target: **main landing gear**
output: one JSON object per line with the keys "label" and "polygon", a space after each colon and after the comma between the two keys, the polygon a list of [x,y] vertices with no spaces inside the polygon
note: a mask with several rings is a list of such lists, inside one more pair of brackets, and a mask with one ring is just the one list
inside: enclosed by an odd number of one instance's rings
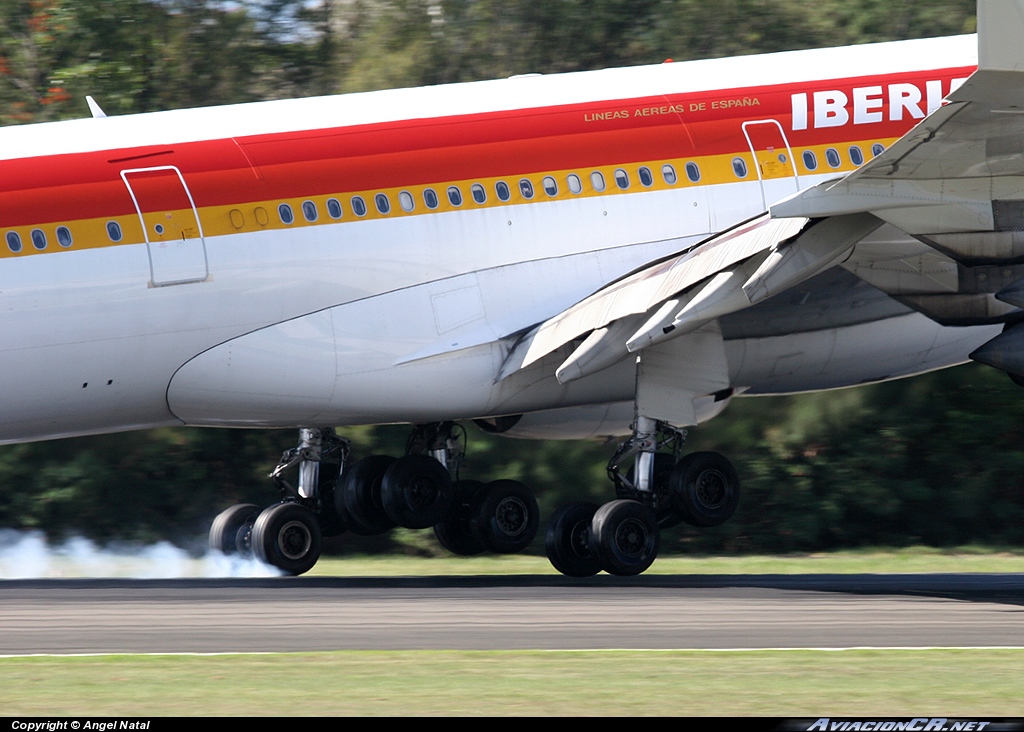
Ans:
{"label": "main landing gear", "polygon": [[[299,446],[286,452],[271,475],[283,500],[264,510],[250,503],[230,507],[215,518],[209,534],[210,548],[225,554],[256,558],[289,574],[302,574],[312,568],[320,556],[323,538],[349,531],[358,535],[378,535],[398,526],[418,529],[432,527],[441,545],[456,554],[471,555],[484,552],[513,553],[525,549],[535,537],[539,526],[539,509],[531,491],[518,481],[501,480],[486,484],[457,477],[464,451],[465,432],[452,422],[415,426],[402,458],[374,454],[349,465],[349,443],[329,428],[301,428]],[[294,467],[298,467],[298,485],[294,487],[282,476]]]}
{"label": "main landing gear", "polygon": [[[599,507],[589,503],[573,503],[558,509],[552,517],[545,538],[546,553],[553,566],[568,577],[587,577],[602,571],[623,576],[640,574],[650,567],[658,554],[661,529],[683,522],[700,527],[716,526],[730,518],[739,504],[740,486],[737,471],[723,455],[711,452],[698,452],[680,456],[687,432],[647,418],[637,417],[633,437],[620,445],[606,468],[616,488],[617,499]],[[619,467],[631,457],[635,463],[624,476]],[[672,452],[657,452],[668,447]]]}

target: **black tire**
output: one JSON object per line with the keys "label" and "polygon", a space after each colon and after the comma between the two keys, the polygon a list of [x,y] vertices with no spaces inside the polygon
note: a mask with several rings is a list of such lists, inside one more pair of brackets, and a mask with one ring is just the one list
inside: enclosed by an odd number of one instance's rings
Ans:
{"label": "black tire", "polygon": [[589,546],[597,557],[602,569],[611,574],[622,576],[632,576],[644,572],[656,559],[660,543],[660,531],[654,511],[639,502],[630,500],[616,500],[603,505],[597,510],[591,523],[590,540]]}
{"label": "black tire", "polygon": [[446,468],[434,458],[424,454],[414,454],[399,458],[385,472],[381,486],[381,501],[386,514],[398,525],[413,529],[428,528],[448,518],[449,513],[456,498],[456,488]]}
{"label": "black tire", "polygon": [[475,480],[461,480],[456,483],[456,502],[453,508],[453,512],[464,517],[468,520],[470,516],[471,507],[475,498],[480,492],[486,488],[486,484],[481,481]]}
{"label": "black tire", "polygon": [[457,500],[448,518],[433,527],[436,538],[443,548],[454,554],[462,556],[471,556],[483,553],[487,549],[473,536],[469,523],[469,508],[474,498],[479,491],[484,489],[484,485],[481,481],[466,480],[457,482],[456,487]]}
{"label": "black tire", "polygon": [[347,532],[349,522],[347,512],[344,507],[344,502],[337,495],[342,492],[344,481],[339,463],[321,462],[318,473],[318,491],[319,509],[317,515],[321,528],[322,536],[327,537],[339,536]]}
{"label": "black tire", "polygon": [[212,551],[217,551],[227,555],[234,555],[238,553],[236,543],[239,530],[245,525],[252,522],[260,512],[260,508],[253,504],[237,504],[221,512],[213,521],[209,534],[209,546]]}
{"label": "black tire", "polygon": [[590,503],[578,502],[566,505],[556,510],[551,519],[545,537],[545,552],[554,568],[563,574],[572,577],[590,577],[601,571],[601,564],[589,547],[590,524],[599,506]]}
{"label": "black tire", "polygon": [[393,528],[397,525],[384,510],[381,497],[381,488],[384,475],[390,466],[396,461],[394,457],[382,455],[376,455],[364,458],[355,463],[345,474],[341,484],[341,490],[336,490],[334,496],[336,512],[345,518],[349,530],[357,535],[368,536],[381,534]]}
{"label": "black tire", "polygon": [[676,508],[683,521],[696,527],[710,527],[722,524],[732,516],[738,505],[740,497],[740,484],[738,474],[731,462],[720,454],[712,452],[696,452],[683,457],[673,470],[671,482]]}
{"label": "black tire", "polygon": [[539,526],[539,508],[531,490],[520,482],[512,480],[499,480],[489,483],[474,499],[471,508],[470,527],[474,537],[490,551],[501,554],[516,553],[526,548],[536,536]]}
{"label": "black tire", "polygon": [[433,529],[435,536],[442,547],[453,554],[461,556],[473,556],[483,553],[487,549],[472,535],[467,520],[451,519],[434,525]]}
{"label": "black tire", "polygon": [[303,574],[313,567],[319,558],[322,545],[322,538],[319,524],[313,512],[294,502],[275,504],[258,515],[252,530],[252,548],[256,558],[291,575]]}
{"label": "black tire", "polygon": [[[672,472],[676,464],[674,456],[668,453],[656,453],[654,468],[654,490],[657,500],[657,506],[655,510],[660,528],[671,528],[683,520],[677,511],[670,483]],[[631,484],[634,484],[635,465],[627,473],[627,478]]]}

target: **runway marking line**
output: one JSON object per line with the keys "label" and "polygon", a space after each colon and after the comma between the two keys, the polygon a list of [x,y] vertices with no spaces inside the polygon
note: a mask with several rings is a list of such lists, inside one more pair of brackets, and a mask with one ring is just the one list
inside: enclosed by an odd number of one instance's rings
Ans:
{"label": "runway marking line", "polygon": [[640,653],[644,652],[659,653],[732,653],[805,651],[835,652],[854,651],[938,651],[961,650],[1024,650],[1024,646],[858,646],[854,647],[760,647],[738,648],[626,648],[564,649],[518,649],[506,650],[484,649],[351,649],[307,651],[257,652],[247,651],[215,652],[117,652],[0,654],[0,659],[35,658],[62,658],[128,656],[187,656],[204,657],[231,656],[298,655],[337,653],[487,653],[491,652],[510,653]]}

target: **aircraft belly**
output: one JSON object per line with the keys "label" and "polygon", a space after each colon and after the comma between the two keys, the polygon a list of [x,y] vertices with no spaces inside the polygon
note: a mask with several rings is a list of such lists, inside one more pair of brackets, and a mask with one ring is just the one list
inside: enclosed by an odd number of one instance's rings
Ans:
{"label": "aircraft belly", "polygon": [[[304,369],[295,368],[306,351],[263,353],[261,362],[282,355],[276,367],[286,383],[249,402],[256,407],[264,396],[306,414],[305,405],[325,405],[319,368],[330,385],[341,374],[378,370],[389,375],[396,361],[428,346],[444,351],[461,342],[487,343],[545,317],[643,262],[692,243],[697,237],[613,247],[611,238],[583,223],[607,219],[589,203],[577,209],[577,226],[552,233],[507,232],[515,210],[431,217],[418,220],[368,221],[357,225],[251,233],[208,238],[209,280],[153,288],[146,244],[55,252],[51,255],[5,260],[0,296],[0,443],[180,423],[167,408],[167,387],[176,369],[196,355],[263,327],[348,302],[352,309],[339,313],[339,352],[346,368],[337,370],[310,341]],[[378,292],[428,292],[427,299],[405,298],[384,325],[378,327]],[[364,393],[376,396],[395,387],[370,380]],[[480,380],[486,392],[489,366],[462,376]],[[420,395],[403,400],[410,408],[436,388],[418,386]],[[275,402],[263,421],[277,423],[282,413]],[[404,320],[411,325],[391,340],[389,335]],[[452,271],[480,270],[452,277]],[[443,373],[429,381],[455,378]],[[222,422],[236,423],[230,414]]]}
{"label": "aircraft belly", "polygon": [[[602,281],[608,272],[629,269],[631,257],[616,251],[525,263],[449,278],[358,300],[270,326],[231,340],[196,356],[178,370],[167,389],[167,401],[173,413],[188,424],[265,426],[426,420],[481,415],[497,409],[537,409],[563,404],[630,398],[634,379],[627,375],[621,387],[608,394],[598,379],[567,389],[550,378],[537,378],[533,372],[495,386],[494,379],[506,354],[500,338],[528,327]],[[568,282],[581,289],[575,294],[563,285]]]}

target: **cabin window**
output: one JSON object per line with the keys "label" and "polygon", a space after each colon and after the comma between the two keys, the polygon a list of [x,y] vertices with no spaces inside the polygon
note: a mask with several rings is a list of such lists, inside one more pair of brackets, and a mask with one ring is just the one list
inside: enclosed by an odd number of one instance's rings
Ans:
{"label": "cabin window", "polygon": [[815,154],[813,151],[807,150],[802,153],[803,162],[807,170],[812,171],[816,170],[818,166],[818,162]]}
{"label": "cabin window", "polygon": [[486,191],[482,185],[478,183],[476,183],[471,186],[471,193],[475,202],[479,204],[484,204],[487,199]]}
{"label": "cabin window", "polygon": [[737,178],[746,178],[748,171],[746,163],[742,158],[737,157],[732,160],[732,167]]}
{"label": "cabin window", "polygon": [[604,191],[606,186],[603,174],[599,171],[593,171],[590,176],[591,183],[594,190],[600,192]]}
{"label": "cabin window", "polygon": [[382,214],[388,214],[390,211],[390,201],[386,194],[381,193],[375,194],[374,200],[377,210]]}
{"label": "cabin window", "polygon": [[618,187],[623,190],[629,189],[630,181],[628,173],[623,169],[620,168],[615,171],[614,175],[615,181]]}
{"label": "cabin window", "polygon": [[327,212],[332,219],[338,219],[342,218],[343,213],[341,204],[336,198],[331,198],[326,201]]}
{"label": "cabin window", "polygon": [[47,244],[47,239],[45,233],[39,229],[33,229],[30,234],[33,245],[37,250],[42,250],[46,248]]}
{"label": "cabin window", "polygon": [[534,195],[533,183],[527,179],[521,179],[519,182],[519,188],[522,196],[526,199],[532,199]]}
{"label": "cabin window", "polygon": [[678,180],[677,172],[673,166],[669,164],[662,165],[662,174],[664,182],[670,185],[674,185]]}
{"label": "cabin window", "polygon": [[114,242],[119,242],[123,236],[121,228],[118,223],[114,221],[109,221],[106,226],[108,237]]}
{"label": "cabin window", "polygon": [[841,159],[839,153],[833,148],[828,148],[825,152],[826,161],[831,168],[838,168],[841,164]]}
{"label": "cabin window", "polygon": [[430,209],[437,209],[439,201],[436,192],[432,189],[428,188],[423,191],[423,197],[425,205]]}
{"label": "cabin window", "polygon": [[698,164],[689,161],[685,166],[687,177],[693,183],[699,182],[701,178],[701,172]]}
{"label": "cabin window", "polygon": [[456,207],[462,205],[462,196],[461,191],[457,186],[452,186],[447,189],[447,196],[451,205]]}
{"label": "cabin window", "polygon": [[653,176],[649,168],[645,166],[643,166],[638,169],[638,176],[642,185],[646,187],[653,185]]}
{"label": "cabin window", "polygon": [[864,160],[864,156],[861,150],[858,146],[851,146],[848,150],[851,161],[854,165],[859,166],[863,164]]}
{"label": "cabin window", "polygon": [[302,207],[303,215],[308,222],[315,222],[318,218],[318,210],[314,202],[306,200],[308,201],[303,202]]}
{"label": "cabin window", "polygon": [[571,193],[578,194],[582,192],[582,184],[578,175],[574,174],[569,174],[567,177],[567,185]]}
{"label": "cabin window", "polygon": [[877,143],[873,144],[871,149],[873,157],[876,157],[884,152],[885,148],[883,144]]}
{"label": "cabin window", "polygon": [[407,191],[403,191],[399,193],[399,200],[401,208],[406,212],[412,212],[415,207],[414,199],[411,193]]}
{"label": "cabin window", "polygon": [[510,198],[510,190],[507,184],[503,181],[498,181],[495,185],[496,194],[499,199],[504,202],[508,201]]}
{"label": "cabin window", "polygon": [[359,196],[354,196],[351,200],[351,206],[355,214],[360,217],[364,216],[367,212],[366,204],[363,198]]}
{"label": "cabin window", "polygon": [[280,218],[283,223],[290,224],[294,222],[294,214],[290,205],[283,203],[278,206],[278,209]]}
{"label": "cabin window", "polygon": [[63,247],[70,247],[73,242],[72,235],[68,227],[64,226],[59,226],[56,230],[56,235],[58,243]]}
{"label": "cabin window", "polygon": [[545,176],[542,181],[542,185],[545,192],[550,198],[558,195],[558,185],[554,178],[550,176]]}
{"label": "cabin window", "polygon": [[6,241],[11,252],[20,252],[22,247],[21,239],[18,233],[11,231],[6,234]]}

